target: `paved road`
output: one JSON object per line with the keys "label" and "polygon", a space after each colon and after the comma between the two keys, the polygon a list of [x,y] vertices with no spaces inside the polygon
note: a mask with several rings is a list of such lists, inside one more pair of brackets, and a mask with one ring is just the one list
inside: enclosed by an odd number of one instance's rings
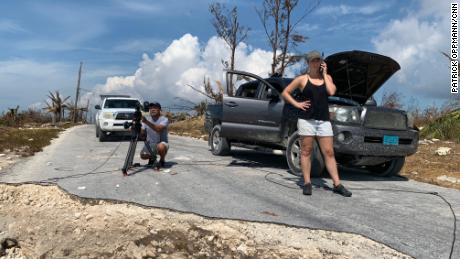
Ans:
{"label": "paved road", "polygon": [[[322,187],[314,188],[312,197],[303,196],[298,186],[298,178],[287,173],[287,165],[283,156],[239,149],[232,152],[232,156],[216,157],[211,155],[206,142],[189,138],[170,136],[170,151],[167,165],[170,171],[157,172],[143,167],[124,178],[120,170],[128,148],[128,142],[97,142],[93,126],[79,126],[66,131],[42,152],[6,172],[0,173],[0,181],[14,183],[33,181],[54,182],[70,193],[85,197],[124,200],[149,206],[167,208],[179,211],[190,212],[209,217],[271,222],[304,227],[356,233],[386,244],[393,248],[418,258],[448,258],[451,246],[453,231],[453,218],[449,208],[438,196],[405,192],[392,192],[361,189],[392,189],[412,191],[437,192],[452,203],[456,214],[460,216],[460,193],[455,190],[398,178],[378,178],[357,173],[341,172],[344,184],[353,191],[353,198],[345,198],[332,193],[327,187],[331,186],[331,179],[315,179],[314,184]],[[452,258],[460,258],[460,243],[457,241]]]}

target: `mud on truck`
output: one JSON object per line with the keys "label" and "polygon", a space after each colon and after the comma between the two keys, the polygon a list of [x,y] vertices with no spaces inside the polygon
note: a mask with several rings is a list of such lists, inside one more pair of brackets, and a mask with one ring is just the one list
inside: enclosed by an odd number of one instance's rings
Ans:
{"label": "mud on truck", "polygon": [[[334,149],[337,162],[341,165],[350,168],[356,168],[382,176],[390,176],[398,174],[405,162],[405,157],[415,153],[418,145],[419,133],[408,114],[402,110],[378,107],[372,96],[400,67],[396,61],[387,56],[361,51],[349,51],[333,54],[325,59],[329,73],[332,77],[337,88],[336,94],[329,97],[329,111],[334,134]],[[281,96],[281,92],[294,79],[277,77],[265,78],[243,71],[226,71],[227,90],[231,87],[237,89],[235,96],[224,95],[222,103],[208,106],[205,117],[205,127],[209,134],[209,145],[214,155],[224,155],[229,154],[232,144],[239,144],[283,150],[291,173],[301,176],[300,159],[300,146],[296,115],[300,110],[285,102]],[[317,143],[314,143],[312,154],[312,175],[318,176],[324,173],[325,165]],[[300,91],[293,91],[293,98],[302,101]]]}

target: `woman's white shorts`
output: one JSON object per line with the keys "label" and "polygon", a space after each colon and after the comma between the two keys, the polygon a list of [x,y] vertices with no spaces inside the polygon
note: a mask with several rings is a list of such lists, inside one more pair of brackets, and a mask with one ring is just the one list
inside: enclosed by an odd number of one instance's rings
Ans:
{"label": "woman's white shorts", "polygon": [[298,119],[297,125],[298,129],[298,134],[301,136],[321,136],[319,137],[333,136],[333,132],[332,127],[330,121],[315,120],[310,120]]}

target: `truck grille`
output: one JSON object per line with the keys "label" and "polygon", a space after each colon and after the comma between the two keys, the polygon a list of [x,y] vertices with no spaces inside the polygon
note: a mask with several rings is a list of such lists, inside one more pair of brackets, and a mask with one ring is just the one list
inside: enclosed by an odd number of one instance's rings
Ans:
{"label": "truck grille", "polygon": [[118,120],[131,120],[133,116],[133,113],[127,112],[121,112],[117,114],[115,119]]}
{"label": "truck grille", "polygon": [[373,128],[386,129],[403,130],[407,129],[407,122],[406,115],[402,113],[394,111],[381,111],[368,109],[365,116],[364,126],[366,127]]}

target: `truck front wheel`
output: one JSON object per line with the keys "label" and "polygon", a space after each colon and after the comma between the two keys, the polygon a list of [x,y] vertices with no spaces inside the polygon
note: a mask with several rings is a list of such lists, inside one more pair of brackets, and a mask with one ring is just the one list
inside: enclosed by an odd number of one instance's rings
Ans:
{"label": "truck front wheel", "polygon": [[227,155],[230,151],[230,145],[227,139],[226,138],[221,136],[221,125],[215,125],[212,130],[210,136],[211,151],[213,155],[220,155],[218,156]]}
{"label": "truck front wheel", "polygon": [[389,177],[398,175],[404,165],[405,161],[405,157],[401,157],[394,159],[376,166],[367,166],[368,170],[375,175],[383,177]]}
{"label": "truck front wheel", "polygon": [[[298,176],[303,176],[300,163],[301,152],[300,137],[297,131],[292,133],[288,140],[286,152],[286,157],[289,168],[291,173]],[[323,175],[325,170],[325,166],[324,161],[317,143],[314,139],[313,146],[311,157],[311,171],[310,175],[313,177],[319,177]]]}
{"label": "truck front wheel", "polygon": [[99,128],[98,127],[98,132],[97,134],[99,138],[99,141],[102,142],[106,141],[107,139],[106,133]]}

